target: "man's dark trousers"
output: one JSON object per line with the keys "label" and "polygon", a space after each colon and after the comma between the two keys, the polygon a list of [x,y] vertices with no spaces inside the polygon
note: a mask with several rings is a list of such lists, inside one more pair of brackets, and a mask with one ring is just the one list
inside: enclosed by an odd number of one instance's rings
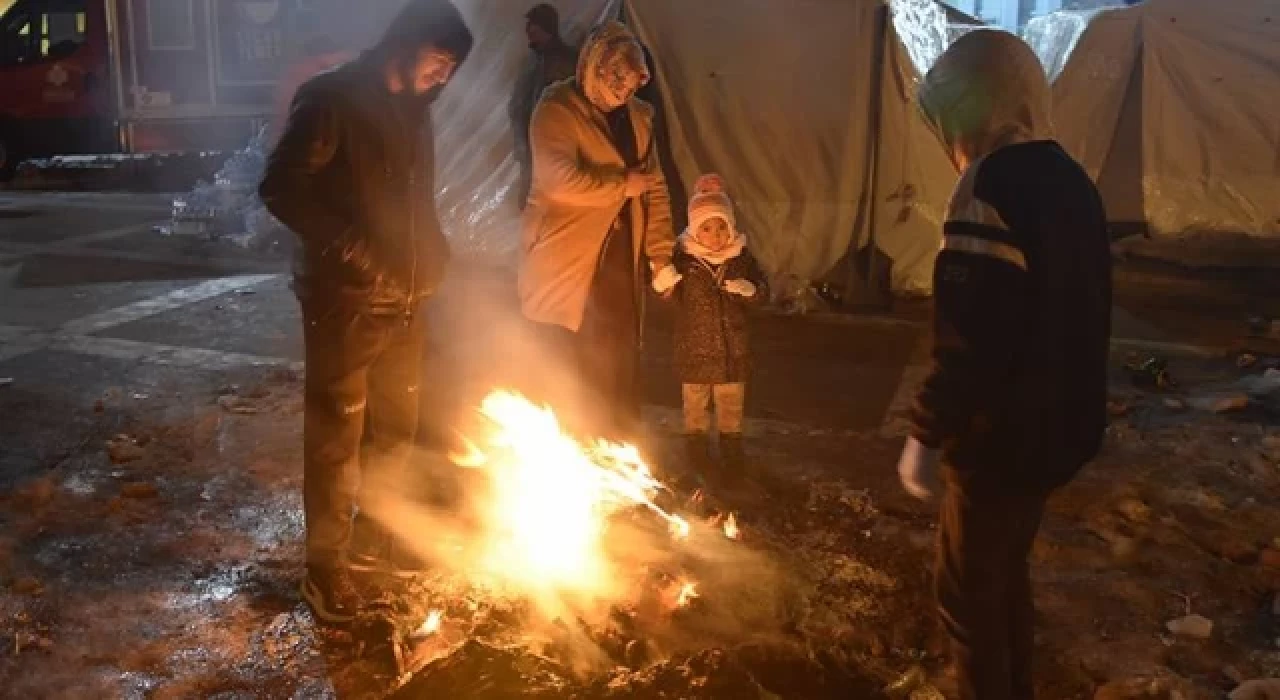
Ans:
{"label": "man's dark trousers", "polygon": [[303,300],[302,307],[305,330],[304,501],[306,528],[306,560],[312,566],[338,566],[350,542],[354,509],[376,484],[395,486],[403,481],[417,430],[426,323],[419,308],[381,312],[358,306]]}
{"label": "man's dark trousers", "polygon": [[1030,700],[1034,694],[1032,667],[1034,642],[1034,608],[1028,560],[1051,492],[1047,489],[992,483],[979,478],[963,478],[949,472],[941,509],[939,543],[935,586],[942,619],[951,640],[960,700]]}

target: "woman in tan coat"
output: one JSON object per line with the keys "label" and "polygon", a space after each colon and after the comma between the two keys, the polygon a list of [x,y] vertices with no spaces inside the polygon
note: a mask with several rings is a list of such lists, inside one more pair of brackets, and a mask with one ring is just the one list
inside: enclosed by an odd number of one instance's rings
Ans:
{"label": "woman in tan coat", "polygon": [[525,214],[519,288],[524,316],[540,326],[562,360],[568,362],[585,392],[591,428],[617,438],[631,434],[638,416],[637,373],[647,272],[659,294],[668,292],[680,279],[670,261],[674,245],[669,196],[654,140],[654,108],[634,95],[650,79],[642,48],[627,28],[611,21],[591,33],[580,54],[576,78],[549,86],[534,113],[529,133],[533,157],[533,184]]}

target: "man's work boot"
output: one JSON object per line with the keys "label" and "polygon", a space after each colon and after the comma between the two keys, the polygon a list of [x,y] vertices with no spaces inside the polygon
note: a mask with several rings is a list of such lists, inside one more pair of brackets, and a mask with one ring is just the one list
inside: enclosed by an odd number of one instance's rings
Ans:
{"label": "man's work boot", "polygon": [[308,565],[301,587],[301,595],[308,604],[316,618],[325,623],[340,625],[352,622],[355,618],[361,602],[358,592],[345,567],[333,565]]}
{"label": "man's work boot", "polygon": [[393,538],[390,547],[390,554],[387,560],[387,573],[394,577],[405,579],[423,575],[429,571],[430,563],[418,551],[402,542]]}
{"label": "man's work boot", "polygon": [[354,517],[349,548],[347,555],[347,565],[351,571],[362,573],[378,572],[385,568],[385,563],[390,557],[390,539],[382,527],[361,512]]}
{"label": "man's work boot", "polygon": [[394,537],[381,526],[367,517],[357,515],[354,522],[350,549],[347,555],[347,565],[350,570],[362,574],[386,575],[401,578],[411,578],[424,572],[427,565],[405,547],[395,542]]}

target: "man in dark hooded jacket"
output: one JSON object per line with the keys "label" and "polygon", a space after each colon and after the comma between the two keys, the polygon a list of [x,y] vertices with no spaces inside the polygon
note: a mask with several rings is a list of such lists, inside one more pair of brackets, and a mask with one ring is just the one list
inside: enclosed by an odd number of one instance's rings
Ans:
{"label": "man in dark hooded jacket", "polygon": [[[955,680],[961,700],[1027,700],[1032,697],[1033,604],[1028,559],[1050,494],[1073,478],[1099,451],[1105,430],[1111,295],[1110,245],[1103,206],[1094,185],[1082,168],[1050,136],[1050,92],[1043,69],[1032,51],[1013,34],[982,29],[965,35],[948,49],[927,76],[920,90],[920,103],[962,174],[950,203],[935,272],[935,341],[932,370],[916,402],[913,432],[899,466],[905,487],[918,497],[929,498],[942,491],[936,586],[942,618],[953,644]],[[941,487],[935,478],[939,456],[945,465]]]}
{"label": "man in dark hooded jacket", "polygon": [[305,338],[304,497],[307,572],[301,590],[318,618],[330,622],[350,621],[358,604],[349,568],[411,570],[414,562],[398,555],[375,509],[361,508],[358,532],[365,547],[352,553],[353,507],[377,500],[379,490],[398,487],[415,438],[425,329],[420,306],[440,282],[449,254],[435,206],[433,141],[427,111],[430,101],[472,49],[473,38],[461,16],[449,0],[410,0],[375,47],[353,61],[316,76],[298,88],[285,129],[271,157],[259,192],[268,209],[298,236],[294,289],[301,303]]}

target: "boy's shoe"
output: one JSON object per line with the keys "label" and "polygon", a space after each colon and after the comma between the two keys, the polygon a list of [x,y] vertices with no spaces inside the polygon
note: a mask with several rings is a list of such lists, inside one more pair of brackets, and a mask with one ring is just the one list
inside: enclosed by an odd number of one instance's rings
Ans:
{"label": "boy's shoe", "polygon": [[309,565],[301,585],[301,595],[308,604],[316,618],[330,624],[346,624],[354,621],[361,602],[358,592],[347,570],[340,566]]}

